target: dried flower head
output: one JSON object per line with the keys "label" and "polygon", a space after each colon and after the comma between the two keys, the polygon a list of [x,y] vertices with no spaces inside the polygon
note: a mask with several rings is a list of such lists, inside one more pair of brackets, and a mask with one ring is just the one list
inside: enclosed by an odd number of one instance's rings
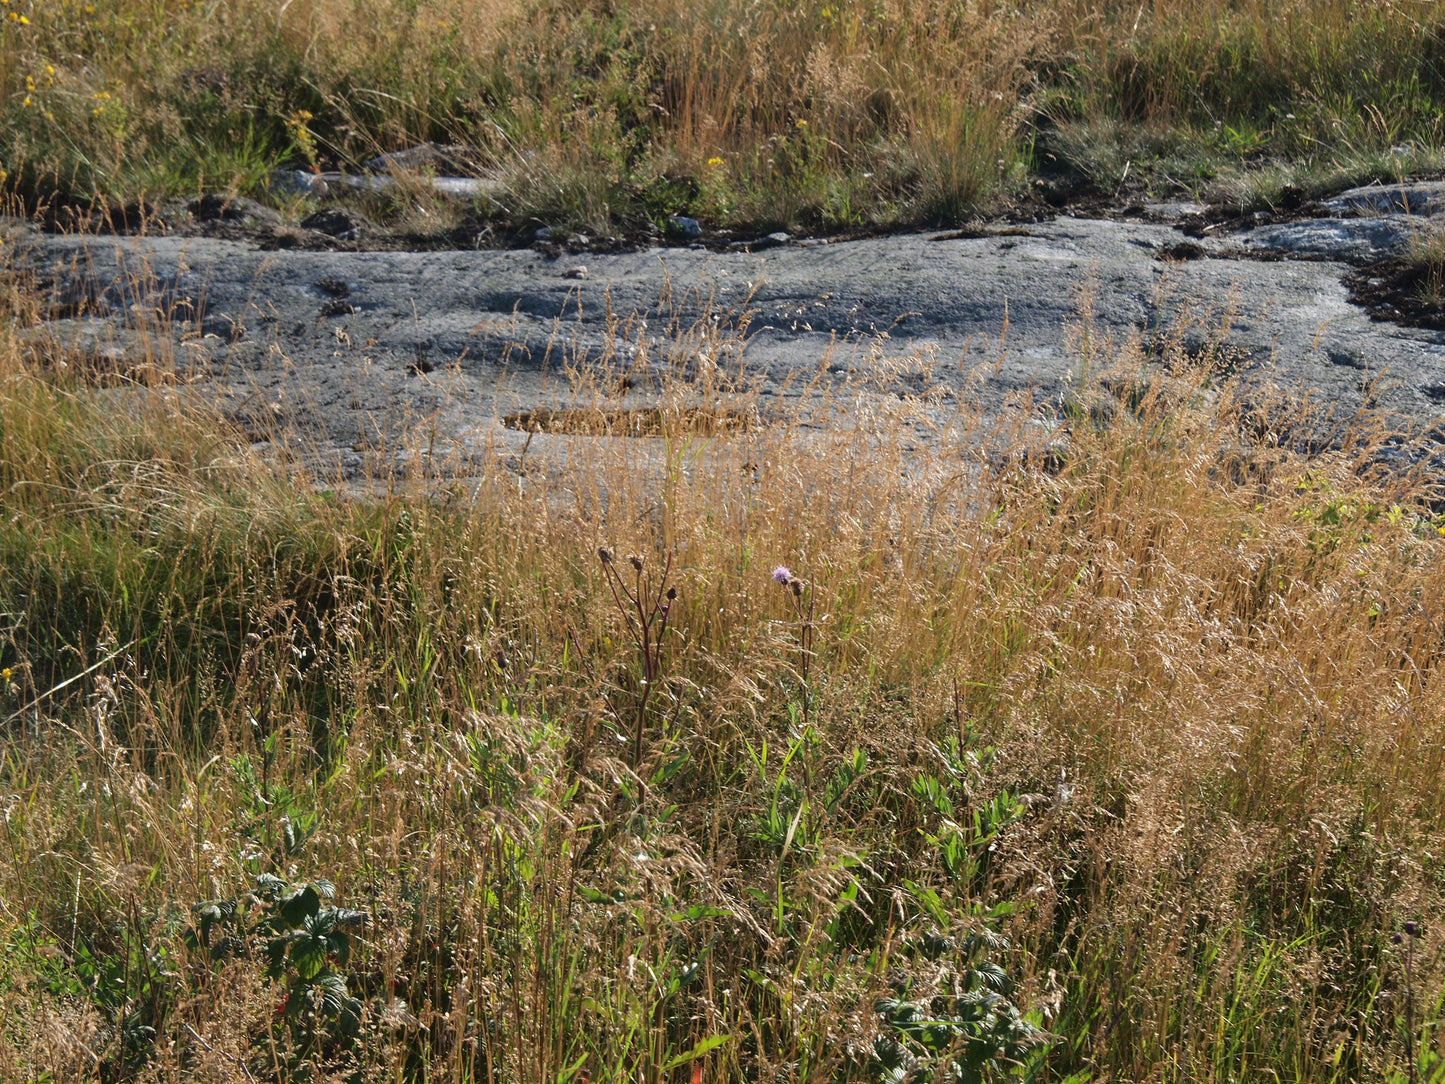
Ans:
{"label": "dried flower head", "polygon": [[677,591],[675,587],[669,587],[666,594],[667,601],[674,601],[677,597]]}
{"label": "dried flower head", "polygon": [[611,564],[613,560],[613,556],[610,550],[606,547],[600,547],[597,552],[600,560],[604,564]]}
{"label": "dried flower head", "polygon": [[628,559],[635,571],[641,572],[643,568],[643,557],[636,555],[629,555]]}
{"label": "dried flower head", "polygon": [[772,573],[773,578],[779,585],[786,585],[791,581],[792,577],[791,571],[785,566],[778,566]]}

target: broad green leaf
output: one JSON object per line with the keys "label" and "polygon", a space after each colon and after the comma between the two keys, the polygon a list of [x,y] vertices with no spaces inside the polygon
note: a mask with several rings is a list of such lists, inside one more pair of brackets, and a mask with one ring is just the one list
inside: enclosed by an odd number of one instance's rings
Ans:
{"label": "broad green leaf", "polygon": [[259,874],[256,879],[257,889],[257,894],[263,898],[270,900],[274,900],[286,893],[289,888],[288,883],[283,879],[270,874]]}
{"label": "broad green leaf", "polygon": [[291,964],[296,968],[301,978],[309,980],[319,974],[325,966],[328,947],[326,939],[307,936],[295,941],[292,945],[290,955]]}
{"label": "broad green leaf", "polygon": [[663,1073],[669,1071],[699,1058],[730,1041],[732,1036],[709,1036],[697,1042],[691,1050],[668,1061],[662,1068]]}
{"label": "broad green leaf", "polygon": [[683,912],[676,912],[669,916],[673,922],[691,921],[697,921],[704,918],[717,917],[729,917],[730,912],[710,905],[700,904],[689,908]]}
{"label": "broad green leaf", "polygon": [[339,932],[334,932],[327,937],[326,941],[329,954],[334,957],[338,967],[345,967],[349,961],[350,947],[350,939],[346,934]]}
{"label": "broad green leaf", "polygon": [[282,918],[290,927],[294,928],[302,926],[306,918],[316,915],[320,908],[321,897],[313,886],[308,884],[281,899],[279,903],[279,912]]}

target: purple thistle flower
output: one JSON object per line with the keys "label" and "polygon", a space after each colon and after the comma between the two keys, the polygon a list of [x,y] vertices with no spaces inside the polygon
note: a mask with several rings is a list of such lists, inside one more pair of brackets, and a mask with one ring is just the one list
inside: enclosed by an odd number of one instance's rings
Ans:
{"label": "purple thistle flower", "polygon": [[778,566],[773,572],[773,578],[779,585],[786,585],[792,580],[792,575],[789,569],[785,566]]}

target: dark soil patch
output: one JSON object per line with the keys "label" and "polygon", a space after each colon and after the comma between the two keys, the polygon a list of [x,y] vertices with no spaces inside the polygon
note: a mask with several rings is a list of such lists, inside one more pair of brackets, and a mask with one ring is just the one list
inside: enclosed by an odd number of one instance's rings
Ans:
{"label": "dark soil patch", "polygon": [[511,414],[503,417],[503,425],[514,430],[573,435],[650,437],[684,433],[703,436],[747,430],[755,421],[750,414],[726,409],[693,407],[678,409],[651,407],[628,409],[560,409],[540,408]]}
{"label": "dark soil patch", "polygon": [[[612,254],[645,249],[664,240],[656,225],[648,221],[619,223],[611,234],[538,237],[539,222],[502,222],[468,210],[454,226],[420,232],[403,224],[373,220],[346,204],[328,203],[297,224],[285,223],[275,211],[247,199],[212,194],[192,199],[179,198],[126,204],[103,201],[56,203],[36,209],[38,222],[47,231],[122,234],[150,233],[198,236],[252,244],[264,250],[357,251],[419,251],[534,248],[551,258],[588,254]],[[920,223],[915,225],[859,224],[807,230],[792,238],[839,243],[932,229],[946,231],[938,239],[1000,236],[1063,214],[1087,218],[1153,220],[1136,194],[1098,193],[1085,186],[1044,187],[1022,199],[1002,199],[968,223]],[[1262,217],[1272,221],[1309,215],[1308,204],[1286,215],[1241,215],[1226,208],[1210,207],[1203,215],[1189,216],[1175,223],[1188,235],[1196,237],[1258,225]],[[704,223],[704,232],[690,243],[715,251],[766,246],[767,227],[720,229]]]}
{"label": "dark soil patch", "polygon": [[1008,226],[1001,228],[989,228],[983,225],[973,225],[929,236],[929,240],[935,242],[955,240],[965,240],[1014,236],[1023,237],[1030,236],[1029,231],[1015,226]]}
{"label": "dark soil patch", "polygon": [[316,289],[334,298],[345,298],[350,296],[350,287],[346,280],[329,277],[318,280],[313,284]]}
{"label": "dark soil patch", "polygon": [[1203,258],[1206,254],[1206,250],[1200,245],[1191,241],[1183,241],[1173,245],[1161,247],[1155,254],[1155,259],[1168,262],[1181,262]]}
{"label": "dark soil patch", "polygon": [[1343,280],[1351,302],[1361,306],[1373,320],[1393,322],[1405,326],[1445,331],[1445,269],[1410,263],[1399,259],[1389,259],[1368,265],[1346,275]]}
{"label": "dark soil patch", "polygon": [[168,228],[159,205],[143,199],[124,203],[98,198],[90,201],[56,199],[34,208],[25,207],[45,230],[60,233],[123,234],[166,233]]}

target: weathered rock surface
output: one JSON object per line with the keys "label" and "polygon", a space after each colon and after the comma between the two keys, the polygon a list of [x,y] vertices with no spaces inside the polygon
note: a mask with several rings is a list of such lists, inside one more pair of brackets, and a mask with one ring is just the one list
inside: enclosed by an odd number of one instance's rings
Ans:
{"label": "weathered rock surface", "polygon": [[1288,256],[1362,262],[1402,255],[1412,243],[1423,239],[1439,226],[1435,220],[1445,211],[1445,184],[1438,182],[1373,186],[1349,190],[1320,204],[1321,217],[1264,226],[1244,232],[1238,240],[1247,250],[1276,252]]}
{"label": "weathered rock surface", "polygon": [[164,344],[193,385],[257,439],[300,438],[325,461],[353,472],[401,463],[400,434],[427,428],[431,453],[470,453],[527,439],[499,424],[503,415],[565,400],[569,365],[583,372],[613,339],[623,364],[644,348],[654,366],[669,348],[710,351],[707,364],[734,365],[738,356],[692,329],[746,328],[742,364],[767,396],[781,396],[818,371],[838,380],[883,358],[895,359],[886,393],[932,392],[944,403],[968,396],[991,408],[1028,389],[1038,402],[1060,401],[1103,353],[1081,354],[1081,313],[1092,315],[1091,341],[1176,330],[1190,343],[1225,342],[1241,367],[1347,414],[1370,402],[1410,422],[1430,422],[1445,396],[1445,334],[1372,320],[1349,300],[1341,279],[1403,229],[1429,224],[1415,207],[1445,208],[1437,189],[1343,195],[1330,216],[1187,241],[1173,224],[1070,218],[970,235],[913,234],[829,244],[777,238],[763,251],[710,252],[694,246],[589,254],[585,280],[567,257],[537,251],[355,252],[266,251],[207,238],[56,236],[13,225],[8,230],[15,260],[51,284],[53,314],[90,313],[51,322],[48,333],[94,342]]}

